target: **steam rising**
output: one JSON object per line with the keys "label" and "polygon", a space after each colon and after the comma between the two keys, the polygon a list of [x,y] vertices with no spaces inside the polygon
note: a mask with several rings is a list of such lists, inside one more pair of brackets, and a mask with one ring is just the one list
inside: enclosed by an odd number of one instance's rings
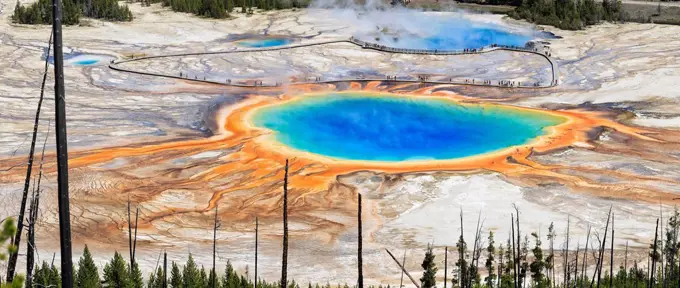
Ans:
{"label": "steam rising", "polygon": [[386,2],[378,0],[368,0],[364,3],[358,3],[352,0],[317,0],[312,3],[309,13],[322,14],[321,18],[330,21],[346,24],[354,29],[353,36],[357,39],[390,47],[418,49],[461,50],[467,48],[478,48],[494,44],[517,46],[524,46],[528,41],[543,36],[531,27],[512,25],[477,14],[470,13],[453,7],[447,12],[434,12],[408,8],[399,5],[393,6]]}

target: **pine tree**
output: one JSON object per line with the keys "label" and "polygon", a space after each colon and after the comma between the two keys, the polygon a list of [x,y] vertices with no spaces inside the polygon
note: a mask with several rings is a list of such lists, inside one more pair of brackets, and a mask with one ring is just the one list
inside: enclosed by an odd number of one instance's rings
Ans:
{"label": "pine tree", "polygon": [[182,275],[183,281],[183,288],[203,288],[201,285],[200,272],[195,263],[192,254],[189,254],[189,257],[185,266],[184,266]]}
{"label": "pine tree", "polygon": [[222,287],[215,270],[214,269],[210,269],[210,273],[208,279],[207,287],[209,288],[218,287],[216,288]]}
{"label": "pine tree", "polygon": [[96,288],[101,287],[100,280],[97,268],[92,258],[92,256],[87,245],[85,245],[83,255],[80,259],[78,263],[78,272],[77,276],[74,281],[74,286],[80,288]]}
{"label": "pine tree", "polygon": [[505,270],[503,271],[503,275],[501,279],[501,288],[507,288],[514,287],[515,278],[516,280],[514,271],[515,263],[513,255],[514,253],[512,244],[510,238],[508,238],[505,253],[506,264],[504,266]]}
{"label": "pine tree", "polygon": [[234,1],[232,0],[225,0],[225,2],[224,6],[226,9],[227,13],[232,13],[233,11],[234,5]]}
{"label": "pine tree", "polygon": [[[469,272],[468,269],[469,265],[467,259],[467,245],[464,239],[462,231],[462,226],[461,229],[461,233],[458,241],[456,244],[459,256],[458,261],[454,264],[457,268],[457,275],[454,275],[452,281],[453,287],[461,286],[465,286],[468,281]],[[461,212],[461,225],[462,223],[462,210]],[[456,271],[453,272],[456,273]]]}
{"label": "pine tree", "polygon": [[527,262],[528,250],[529,252],[528,245],[528,236],[525,236],[525,238],[521,246],[521,255],[520,259],[521,263],[520,276],[520,287],[524,281],[525,283],[525,281],[529,267],[529,263]]}
{"label": "pine tree", "polygon": [[432,250],[432,245],[428,244],[427,250],[423,261],[421,266],[424,270],[423,275],[420,279],[422,288],[431,288],[436,287],[436,274],[437,270],[438,270],[434,261],[435,257]]}
{"label": "pine tree", "polygon": [[162,267],[158,267],[156,272],[154,273],[150,273],[149,280],[147,283],[147,287],[150,288],[163,288],[163,277],[164,279],[163,271]]}
{"label": "pine tree", "polygon": [[53,265],[49,265],[44,260],[41,267],[37,267],[33,275],[33,285],[37,287],[61,287],[61,278],[59,273]]}
{"label": "pine tree", "polygon": [[130,278],[130,283],[132,288],[143,288],[144,285],[141,271],[139,267],[137,262],[135,261],[133,264],[132,274]]}
{"label": "pine tree", "polygon": [[172,264],[171,274],[170,281],[170,286],[173,288],[181,288],[183,283],[182,275],[179,268],[177,264],[173,261]]}
{"label": "pine tree", "polygon": [[20,3],[19,0],[17,0],[16,5],[14,9],[14,12],[11,17],[13,23],[22,23],[21,18],[24,13],[23,8]]}
{"label": "pine tree", "polygon": [[496,277],[494,263],[495,258],[494,257],[496,250],[494,246],[495,242],[494,241],[493,231],[489,231],[488,242],[489,242],[486,250],[487,252],[487,259],[485,263],[485,266],[488,272],[488,276],[485,278],[485,282],[488,287],[492,287],[495,282]]}
{"label": "pine tree", "polygon": [[222,280],[222,288],[241,288],[240,279],[237,274],[234,270],[229,260],[227,262],[224,276]]}
{"label": "pine tree", "polygon": [[121,255],[117,251],[114,253],[114,257],[110,262],[105,265],[104,270],[104,283],[106,283],[107,287],[124,288],[130,287],[131,281],[130,283],[129,267],[128,265]]}
{"label": "pine tree", "polygon": [[205,269],[202,265],[199,276],[199,287],[206,287],[207,283],[208,283],[207,274]]}
{"label": "pine tree", "polygon": [[535,232],[531,234],[534,238],[535,246],[532,250],[533,255],[534,259],[530,265],[531,277],[534,283],[534,287],[540,288],[542,287],[546,287],[546,282],[544,278],[543,271],[545,268],[545,263],[543,260],[543,251],[541,245],[541,241],[539,237]]}
{"label": "pine tree", "polygon": [[149,273],[147,284],[147,288],[155,288],[156,286],[156,276],[155,272],[150,272],[152,273]]}
{"label": "pine tree", "polygon": [[548,255],[545,259],[544,265],[548,272],[548,277],[549,281],[547,282],[554,281],[556,280],[552,278],[551,271],[553,271],[554,267],[553,265],[554,261],[554,252],[553,248],[554,246],[554,242],[556,235],[552,221],[548,229],[548,233],[547,238],[549,242],[550,246],[549,254]]}

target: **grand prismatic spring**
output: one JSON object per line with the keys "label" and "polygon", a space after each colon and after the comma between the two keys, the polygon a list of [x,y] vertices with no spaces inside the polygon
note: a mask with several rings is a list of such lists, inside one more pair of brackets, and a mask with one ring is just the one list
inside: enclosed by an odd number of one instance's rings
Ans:
{"label": "grand prismatic spring", "polygon": [[[300,283],[355,283],[357,260],[357,194],[362,194],[364,275],[366,283],[399,285],[400,271],[383,249],[407,255],[406,269],[420,278],[424,246],[453,247],[460,236],[462,210],[465,239],[473,239],[480,211],[485,231],[495,231],[498,243],[505,243],[515,205],[521,210],[523,232],[544,234],[553,222],[560,242],[569,216],[571,243],[585,243],[588,227],[603,230],[610,205],[616,216],[615,250],[621,251],[628,242],[632,259],[644,260],[660,211],[668,216],[679,202],[680,156],[680,90],[674,88],[680,75],[680,27],[656,24],[602,23],[581,31],[568,31],[489,14],[468,13],[453,7],[442,13],[402,7],[316,3],[309,8],[242,13],[236,8],[227,19],[214,20],[171,11],[167,6],[130,3],[133,22],[112,22],[90,19],[64,29],[70,187],[74,257],[79,257],[85,243],[94,252],[96,265],[102,267],[114,252],[128,250],[127,201],[140,208],[137,257],[145,275],[156,267],[159,251],[168,250],[169,261],[184,262],[190,252],[200,265],[211,266],[214,212],[221,222],[217,234],[217,261],[221,268],[228,259],[244,277],[253,278],[254,221],[259,218],[259,278],[276,282],[281,273],[283,164],[289,159],[288,204],[290,237],[288,277]],[[39,89],[50,31],[49,27],[13,24],[10,18],[16,1],[0,0],[0,108],[0,189],[3,217],[17,215]],[[39,259],[50,259],[58,247],[52,74],[49,73],[36,147],[39,152],[47,136],[37,237]],[[435,259],[443,272],[443,256]]]}
{"label": "grand prismatic spring", "polygon": [[[518,110],[497,106],[461,105],[445,100],[352,93],[298,97],[293,101],[284,105],[268,107],[256,112],[252,120],[255,125],[272,130],[276,141],[299,150],[346,160],[382,161],[387,162],[443,160],[462,158],[487,153],[527,143],[544,134],[546,128],[565,122],[563,118]],[[304,133],[299,132],[303,126]]]}

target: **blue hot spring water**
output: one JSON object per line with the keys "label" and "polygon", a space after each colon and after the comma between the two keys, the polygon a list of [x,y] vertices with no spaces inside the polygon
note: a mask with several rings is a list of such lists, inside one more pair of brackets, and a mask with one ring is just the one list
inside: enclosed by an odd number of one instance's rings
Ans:
{"label": "blue hot spring water", "polygon": [[85,60],[80,60],[72,62],[75,65],[79,65],[83,66],[95,64],[95,63],[99,62],[98,60],[94,59],[83,59]]}
{"label": "blue hot spring water", "polygon": [[462,17],[442,17],[430,14],[427,18],[422,19],[423,15],[415,15],[421,17],[412,19],[415,24],[399,26],[386,26],[379,32],[355,36],[359,39],[369,42],[396,48],[436,50],[453,50],[474,49],[489,46],[493,44],[523,47],[528,42],[533,39],[546,37],[545,33],[522,28],[512,29],[496,23],[487,23],[475,21]]}
{"label": "blue hot spring water", "polygon": [[545,133],[545,128],[564,122],[563,118],[545,114],[495,106],[460,105],[446,99],[404,97],[379,94],[355,93],[339,93],[305,97],[280,105],[268,106],[256,111],[252,118],[254,125],[272,130],[276,140],[292,148],[338,159],[376,161],[436,160],[461,158],[495,151],[512,146],[524,144]]}
{"label": "blue hot spring water", "polygon": [[[63,56],[63,60],[65,65],[76,66],[87,66],[96,64],[100,62],[106,62],[113,57],[103,55],[87,54],[76,52],[72,52],[70,53],[65,53]],[[54,64],[54,59],[51,54],[48,58],[48,63]]]}
{"label": "blue hot spring water", "polygon": [[454,30],[456,34],[443,33],[423,38],[422,41],[422,47],[416,47],[416,49],[421,48],[432,50],[461,50],[467,48],[480,48],[494,44],[523,47],[533,37],[525,35],[486,27],[477,27],[475,28],[469,27],[470,29],[465,32],[459,32]]}
{"label": "blue hot spring water", "polygon": [[242,47],[257,48],[272,47],[286,45],[292,43],[293,41],[292,39],[284,38],[266,38],[262,39],[256,39],[242,40],[237,42],[237,45],[244,46]]}

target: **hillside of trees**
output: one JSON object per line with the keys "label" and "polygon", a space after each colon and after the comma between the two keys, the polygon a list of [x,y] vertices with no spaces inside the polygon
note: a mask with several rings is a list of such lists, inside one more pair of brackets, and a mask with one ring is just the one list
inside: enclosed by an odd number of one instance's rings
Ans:
{"label": "hillside of trees", "polygon": [[[240,13],[253,13],[253,7],[262,10],[285,9],[306,7],[310,1],[286,0],[162,0],[163,5],[171,8],[173,11],[191,13],[200,16],[220,19],[228,17],[233,11],[235,7],[240,7]],[[154,2],[144,2],[149,4]],[[153,0],[144,0],[147,1],[155,1]]]}
{"label": "hillside of trees", "polygon": [[523,19],[536,24],[553,26],[567,30],[578,30],[590,25],[594,25],[603,21],[617,21],[624,20],[622,16],[622,4],[620,0],[605,0],[600,3],[593,0],[459,0],[460,2],[490,5],[502,5],[516,7],[508,15],[516,19]]}
{"label": "hillside of trees", "polygon": [[530,22],[543,25],[549,25],[568,30],[577,30],[582,29],[589,25],[593,25],[603,21],[619,21],[621,12],[621,0],[605,0],[600,4],[592,0],[523,0],[519,6],[514,11],[510,13],[510,16],[517,19],[524,19]]}
{"label": "hillside of trees", "polygon": [[[66,25],[74,25],[79,24],[81,16],[112,21],[131,21],[133,18],[132,14],[127,5],[120,6],[116,0],[63,0],[63,16],[62,23]],[[52,24],[52,0],[40,0],[27,6],[22,6],[18,0],[13,13],[11,17],[13,22],[23,24]]]}

